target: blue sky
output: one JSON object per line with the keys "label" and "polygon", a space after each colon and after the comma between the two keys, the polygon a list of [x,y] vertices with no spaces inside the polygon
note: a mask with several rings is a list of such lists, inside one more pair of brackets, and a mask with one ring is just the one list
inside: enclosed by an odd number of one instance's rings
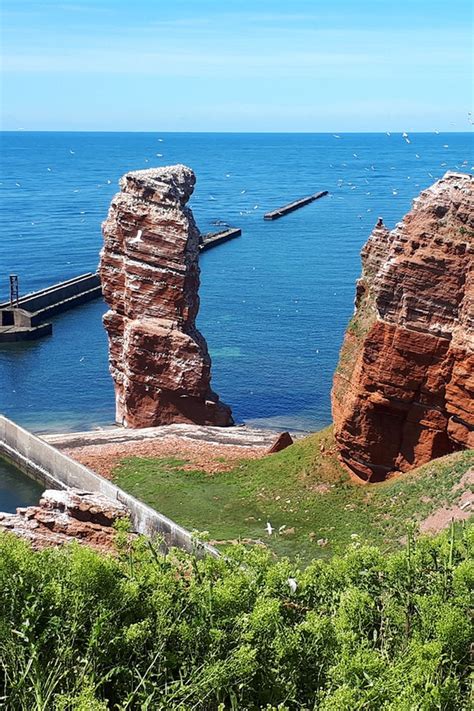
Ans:
{"label": "blue sky", "polygon": [[466,113],[472,110],[472,4],[466,0],[248,0],[2,0],[3,79],[2,84],[2,127],[6,129],[57,130],[246,131],[462,131],[470,129]]}

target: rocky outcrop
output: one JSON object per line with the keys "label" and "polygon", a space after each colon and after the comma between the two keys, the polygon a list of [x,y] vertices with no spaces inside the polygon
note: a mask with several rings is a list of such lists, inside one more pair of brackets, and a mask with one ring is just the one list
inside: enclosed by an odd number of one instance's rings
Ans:
{"label": "rocky outcrop", "polygon": [[357,285],[355,314],[348,327],[334,380],[332,402],[335,436],[341,458],[350,469],[365,479],[380,480],[393,471],[406,471],[454,450],[474,446],[474,182],[472,176],[448,172],[442,179],[420,194],[410,211],[394,230],[388,231],[380,219],[362,251],[363,274]]}
{"label": "rocky outcrop", "polygon": [[290,446],[295,442],[289,433],[290,432],[283,432],[278,435],[267,452],[269,454],[277,453]]}
{"label": "rocky outcrop", "polygon": [[232,424],[231,411],[210,388],[210,358],[205,340],[196,327],[195,321],[199,306],[199,232],[191,211],[186,204],[194,189],[195,177],[190,169],[182,165],[127,173],[120,181],[121,192],[113,198],[107,219],[103,224],[104,246],[101,256],[100,270],[105,300],[110,308],[103,320],[108,334],[110,368],[115,385],[117,421],[127,427],[137,428],[176,423],[191,423],[224,426]]}
{"label": "rocky outcrop", "polygon": [[116,532],[112,525],[119,519],[127,517],[129,513],[125,506],[100,494],[75,489],[65,490],[45,490],[37,506],[18,508],[16,514],[0,513],[0,530],[8,531],[30,541],[34,548],[39,549],[49,546],[63,545],[74,540],[100,550],[114,550]]}

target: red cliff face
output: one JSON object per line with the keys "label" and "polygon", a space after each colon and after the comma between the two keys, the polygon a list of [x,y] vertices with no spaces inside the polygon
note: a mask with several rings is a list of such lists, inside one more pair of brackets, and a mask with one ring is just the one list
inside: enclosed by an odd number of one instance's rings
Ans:
{"label": "red cliff face", "polygon": [[411,210],[390,233],[380,220],[362,251],[363,274],[357,284],[355,314],[348,327],[334,380],[332,402],[336,442],[343,462],[353,471],[365,479],[380,480],[393,471],[406,471],[454,450],[474,446],[474,182],[472,176],[448,172],[442,179],[420,194]]}
{"label": "red cliff face", "polygon": [[199,306],[199,232],[191,211],[186,204],[194,189],[195,177],[190,169],[181,165],[127,173],[120,181],[121,192],[113,198],[107,219],[103,224],[104,246],[101,256],[100,270],[105,300],[110,308],[103,319],[108,334],[110,368],[115,385],[117,421],[127,427],[146,427],[181,422],[224,426],[232,424],[231,411],[210,388],[210,359],[205,340],[194,325]]}

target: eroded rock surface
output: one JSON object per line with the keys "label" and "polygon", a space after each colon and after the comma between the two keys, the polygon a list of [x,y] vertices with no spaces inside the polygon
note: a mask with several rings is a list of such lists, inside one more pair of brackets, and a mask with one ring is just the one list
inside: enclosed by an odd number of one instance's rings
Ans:
{"label": "eroded rock surface", "polygon": [[54,545],[61,545],[75,540],[101,550],[113,550],[116,534],[113,524],[119,519],[127,517],[129,512],[125,506],[100,494],[71,488],[66,490],[47,490],[43,493],[38,505],[17,509],[16,514],[0,513],[0,530],[8,531],[29,540],[36,549]]}
{"label": "eroded rock surface", "polygon": [[420,194],[410,211],[394,230],[389,231],[380,220],[362,251],[362,276],[357,285],[355,314],[348,327],[334,379],[332,403],[336,442],[343,462],[361,477],[372,480],[382,479],[393,471],[406,471],[455,450],[474,446],[474,182],[472,176],[448,172],[442,179]]}
{"label": "eroded rock surface", "polygon": [[139,428],[175,423],[191,423],[224,426],[232,424],[231,409],[221,402],[210,386],[211,362],[205,340],[194,324],[199,306],[199,232],[191,211],[186,204],[194,189],[195,177],[190,169],[182,165],[127,173],[120,181],[121,192],[113,198],[107,219],[103,225],[104,243],[100,268],[104,297],[110,308],[103,320],[108,334],[110,367],[115,384],[117,421],[128,427]]}
{"label": "eroded rock surface", "polygon": [[276,453],[283,450],[292,445],[294,441],[289,432],[283,432],[278,435],[272,444],[267,453],[270,454]]}

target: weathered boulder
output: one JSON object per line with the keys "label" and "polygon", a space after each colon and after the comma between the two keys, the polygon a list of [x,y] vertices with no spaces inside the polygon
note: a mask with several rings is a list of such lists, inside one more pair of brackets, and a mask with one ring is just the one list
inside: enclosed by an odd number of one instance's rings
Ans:
{"label": "weathered boulder", "polygon": [[35,549],[55,545],[61,545],[75,540],[101,550],[114,550],[114,542],[116,535],[113,525],[117,520],[128,516],[128,509],[117,501],[113,501],[98,493],[72,489],[62,490],[47,490],[43,493],[38,505],[24,508],[18,508],[16,514],[0,513],[0,530],[8,531],[30,541]]}
{"label": "weathered boulder", "polygon": [[147,427],[175,423],[190,423],[226,426],[233,423],[230,410],[210,388],[211,364],[206,342],[194,324],[199,306],[199,232],[191,211],[186,204],[194,189],[195,175],[190,169],[182,165],[127,173],[120,181],[121,192],[113,198],[107,219],[103,224],[104,246],[101,255],[100,271],[105,299],[110,308],[103,318],[109,338],[109,354],[110,368],[115,385],[117,421],[127,427]]}
{"label": "weathered boulder", "polygon": [[474,446],[474,182],[472,176],[450,172],[416,198],[412,209],[391,232],[379,221],[362,251],[362,276],[357,284],[355,313],[347,329],[333,386],[332,405],[336,443],[343,462],[358,475],[369,480],[384,479],[391,471],[406,471],[457,449]]}
{"label": "weathered boulder", "polygon": [[275,440],[271,446],[266,453],[271,454],[276,453],[285,449],[293,444],[294,442],[289,432],[282,432],[277,436]]}

